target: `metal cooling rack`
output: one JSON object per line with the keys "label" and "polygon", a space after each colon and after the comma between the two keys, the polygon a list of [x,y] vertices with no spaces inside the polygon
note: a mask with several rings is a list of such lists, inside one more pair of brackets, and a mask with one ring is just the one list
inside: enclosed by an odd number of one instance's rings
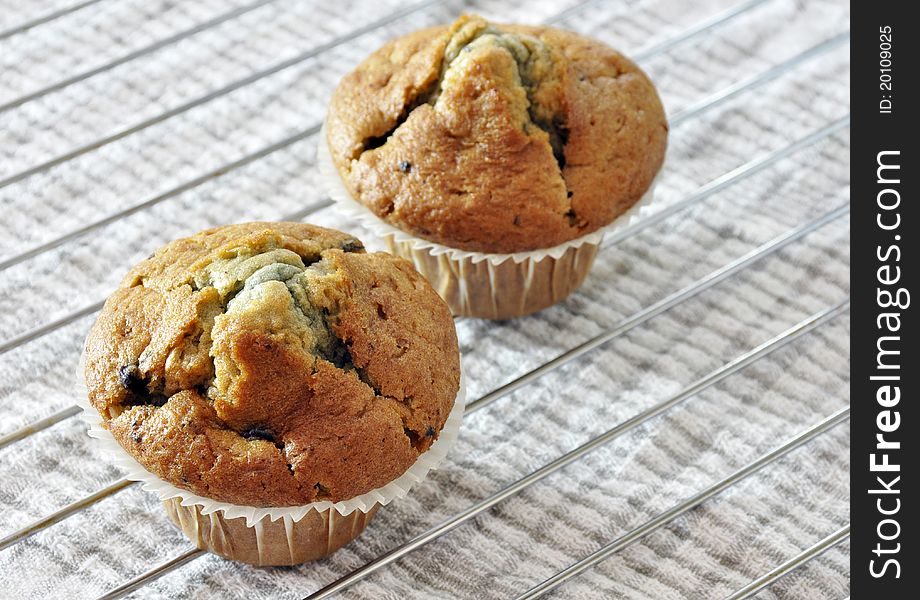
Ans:
{"label": "metal cooling rack", "polygon": [[[843,299],[805,319],[646,408],[442,522],[388,550],[315,591],[303,590],[309,599],[328,598],[432,542],[619,437],[654,422],[656,418],[679,405],[692,402],[697,395],[847,312],[850,301]],[[260,68],[204,94],[105,133],[89,142],[61,148],[50,157],[2,176],[0,189],[29,183],[30,179],[85,156],[104,153],[108,145],[163,123],[313,59],[320,59],[357,39],[437,7],[458,13],[464,5],[438,0],[428,0],[401,7],[288,58]],[[639,310],[596,335],[504,383],[468,403],[467,414],[478,411],[647,324],[651,320],[727,280],[848,214],[849,204],[840,204],[814,220],[799,224],[697,280]],[[605,544],[527,590],[522,589],[519,598],[537,598],[643,538],[667,526],[714,497],[848,419],[850,408],[843,408],[795,434],[769,452]],[[0,256],[0,274],[198,187],[257,162],[318,134],[319,114],[314,123],[138,203],[104,214],[68,231]],[[767,151],[698,187],[632,226],[605,239],[602,253],[685,213],[715,196],[847,130],[850,116],[842,114],[815,131],[783,147]],[[22,107],[50,99],[74,86],[173,46],[281,0],[261,0],[233,8],[108,60],[81,68],[12,98],[0,100],[0,118]],[[840,32],[785,60],[739,80],[689,104],[670,116],[672,135],[680,135],[681,126],[758,91],[771,82],[821,60],[848,42],[849,32]],[[708,15],[630,53],[640,64],[690,44],[698,43],[775,0],[750,0]],[[68,518],[135,484],[121,479],[9,533],[0,540],[1,553],[47,529],[65,530]],[[751,597],[848,538],[849,526],[842,515],[840,528],[784,560],[728,597],[733,599]],[[82,323],[102,307],[101,299],[1,339],[0,355],[24,350],[72,324]],[[114,0],[91,0],[28,15],[24,9],[19,23],[0,30],[0,42],[9,43],[63,18],[76,18]],[[190,549],[107,592],[102,598],[120,598],[206,554],[199,549]],[[75,404],[0,435],[0,450],[41,435],[49,428],[74,417],[79,411]],[[541,21],[569,26],[588,16],[602,0],[571,3]],[[302,220],[331,206],[324,199],[284,216],[283,220]],[[641,3],[632,3],[623,10],[641,10]]]}

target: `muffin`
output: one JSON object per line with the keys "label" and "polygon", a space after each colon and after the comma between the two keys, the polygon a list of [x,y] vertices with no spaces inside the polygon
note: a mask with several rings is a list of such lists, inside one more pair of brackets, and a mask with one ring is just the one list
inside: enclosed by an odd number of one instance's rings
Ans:
{"label": "muffin", "polygon": [[464,16],[450,26],[420,30],[388,43],[344,77],[333,94],[325,127],[328,159],[346,193],[389,229],[386,240],[393,252],[411,258],[458,314],[502,318],[539,310],[565,297],[580,285],[592,263],[604,229],[626,213],[648,193],[665,157],[668,124],[654,85],[636,65],[612,48],[577,34],[548,27],[491,24],[478,17]]}
{"label": "muffin", "polygon": [[[84,373],[89,400],[118,444],[147,471],[185,493],[167,501],[170,514],[198,545],[227,557],[259,564],[291,564],[318,557],[348,542],[361,531],[377,506],[342,516],[331,505],[363,496],[400,478],[438,438],[457,398],[460,374],[458,346],[450,310],[408,261],[385,253],[368,254],[359,240],[340,232],[299,223],[250,223],[216,228],[171,243],[131,270],[107,301],[85,342]],[[218,513],[202,514],[200,506],[180,500],[198,496],[220,506],[272,508],[277,516],[287,507],[326,506],[325,510],[299,511],[301,519],[263,520],[251,525]]]}

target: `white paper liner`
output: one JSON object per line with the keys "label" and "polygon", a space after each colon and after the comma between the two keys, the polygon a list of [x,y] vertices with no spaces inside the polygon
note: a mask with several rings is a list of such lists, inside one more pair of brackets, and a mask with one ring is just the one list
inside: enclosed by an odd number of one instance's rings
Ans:
{"label": "white paper liner", "polygon": [[104,452],[109,455],[114,464],[124,470],[126,479],[140,482],[143,489],[153,492],[162,500],[180,497],[182,506],[200,505],[203,516],[222,510],[226,519],[245,517],[247,527],[253,527],[265,517],[273,521],[283,518],[287,522],[299,522],[311,509],[321,512],[332,508],[344,517],[356,510],[366,513],[376,504],[385,505],[397,498],[405,497],[414,485],[422,481],[430,471],[436,469],[444,459],[458,436],[465,408],[465,380],[462,373],[457,397],[438,438],[425,453],[419,456],[415,463],[399,477],[386,485],[349,499],[338,502],[322,501],[300,506],[286,507],[253,507],[222,502],[198,495],[170,484],[147,470],[120,445],[108,430],[103,427],[101,415],[88,401],[88,395],[83,376],[83,357],[81,356],[77,374],[77,403],[82,409],[81,417],[88,425],[88,435],[97,440]]}
{"label": "white paper liner", "polygon": [[509,253],[489,253],[466,251],[450,247],[417,237],[385,222],[372,211],[352,197],[333,162],[328,146],[324,124],[320,134],[317,149],[317,161],[321,177],[331,198],[336,202],[337,208],[347,215],[357,219],[380,238],[392,237],[395,242],[411,244],[414,250],[424,250],[435,256],[446,254],[453,260],[458,262],[468,258],[473,264],[486,261],[496,266],[508,260],[520,263],[530,260],[539,261],[548,257],[559,259],[567,250],[587,244],[600,245],[604,235],[624,229],[652,211],[648,209],[654,200],[654,193],[663,165],[645,193],[635,204],[609,224],[583,236],[552,247],[525,252]]}

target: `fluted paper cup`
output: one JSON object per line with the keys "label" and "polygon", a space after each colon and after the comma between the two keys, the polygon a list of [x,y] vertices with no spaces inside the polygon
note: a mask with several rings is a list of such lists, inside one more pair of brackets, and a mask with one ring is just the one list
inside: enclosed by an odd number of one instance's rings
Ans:
{"label": "fluted paper cup", "polygon": [[177,487],[148,471],[120,445],[105,427],[98,412],[89,402],[83,378],[83,359],[77,372],[78,404],[83,408],[82,417],[88,426],[88,433],[117,466],[123,470],[128,480],[140,482],[143,489],[155,493],[163,503],[170,518],[196,546],[226,558],[261,566],[293,565],[323,557],[343,546],[359,535],[380,507],[407,495],[411,489],[441,464],[458,436],[465,405],[465,384],[462,374],[458,395],[437,440],[402,475],[386,485],[349,499],[338,502],[322,501],[300,506],[282,507],[243,506],[214,500]]}
{"label": "fluted paper cup", "polygon": [[628,210],[608,225],[585,235],[550,248],[507,254],[464,251],[414,236],[384,221],[350,194],[333,162],[323,128],[317,148],[317,159],[321,177],[338,209],[348,215],[356,218],[383,241],[390,252],[409,260],[448,304],[454,315],[492,319],[506,319],[526,315],[546,308],[564,299],[581,286],[592,266],[605,235],[628,227],[649,211],[653,200],[657,176],[643,196]]}

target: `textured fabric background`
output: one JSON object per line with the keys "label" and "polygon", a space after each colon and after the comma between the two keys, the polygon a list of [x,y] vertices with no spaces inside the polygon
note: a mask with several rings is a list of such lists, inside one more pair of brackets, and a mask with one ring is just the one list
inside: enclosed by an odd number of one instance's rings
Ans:
{"label": "textured fabric background", "polygon": [[[0,334],[0,345],[48,324],[63,323],[0,352],[0,435],[74,404],[72,375],[91,316],[67,317],[102,300],[129,267],[169,239],[222,223],[279,218],[325,202],[315,165],[316,135],[305,135],[262,156],[259,150],[318,125],[335,82],[364,56],[393,36],[474,10],[494,19],[535,23],[572,8],[559,23],[633,53],[668,39],[732,6],[732,0],[659,0],[400,2],[389,0],[339,0],[335,3],[273,0],[123,64],[0,112]],[[155,598],[300,598],[543,465],[814,313],[848,297],[849,219],[844,217],[591,353],[469,416],[448,462],[410,497],[383,510],[361,538],[328,559],[295,568],[257,569],[205,555],[143,588],[136,596]],[[550,477],[351,588],[344,598],[505,598],[514,596],[776,446],[848,403],[848,315],[843,316]],[[848,202],[848,132],[844,130],[602,252],[585,286],[565,302],[534,316],[507,322],[462,321],[458,327],[472,399],[496,388],[782,233]],[[844,424],[557,589],[552,598],[720,598],[848,523],[848,429]],[[777,78],[672,128],[668,162],[657,191],[663,207],[743,163],[792,142],[849,113],[849,53],[845,42]],[[0,597],[91,598],[191,548],[151,496],[133,486],[0,553]],[[105,0],[0,41],[0,106],[245,6],[244,1]],[[768,0],[712,30],[644,61],[671,115],[848,29],[847,2]],[[0,451],[0,537],[118,480],[119,473],[100,459],[78,419],[71,418]],[[846,542],[760,593],[761,598],[843,599],[850,593]],[[74,0],[0,0],[0,33],[65,6]],[[292,66],[162,120],[153,118],[305,51],[308,57]],[[17,174],[152,119],[150,126],[21,179]],[[309,216],[312,222],[363,233],[327,207]],[[396,9],[406,13],[382,26],[373,26]],[[218,170],[235,160],[244,163],[224,174]],[[86,234],[69,235],[102,220]]]}

